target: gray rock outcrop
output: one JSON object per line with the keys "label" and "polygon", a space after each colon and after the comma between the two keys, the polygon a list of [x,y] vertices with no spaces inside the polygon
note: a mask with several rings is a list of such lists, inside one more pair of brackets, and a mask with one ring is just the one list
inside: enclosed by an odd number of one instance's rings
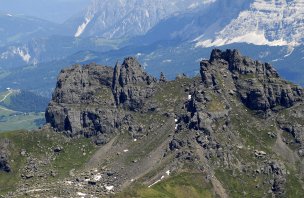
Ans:
{"label": "gray rock outcrop", "polygon": [[116,65],[114,69],[110,67],[93,64],[83,66],[76,65],[71,68],[62,70],[59,75],[56,87],[51,100],[45,114],[46,120],[55,130],[63,132],[72,137],[79,135],[83,135],[87,137],[98,136],[96,143],[103,144],[107,139],[104,134],[110,134],[114,133],[116,129],[120,127],[122,121],[125,116],[126,111],[120,108],[121,105],[125,110],[138,111],[143,106],[145,98],[150,97],[153,92],[153,84],[157,82],[156,79],[146,74],[141,66],[136,59],[131,57],[125,59],[122,65]]}
{"label": "gray rock outcrop", "polygon": [[116,64],[114,69],[113,84],[113,92],[115,100],[117,105],[121,105],[128,109],[137,111],[143,107],[145,98],[151,97],[154,91],[153,85],[158,81],[153,77],[144,72],[142,67],[135,58],[130,57],[125,59],[122,65]]}
{"label": "gray rock outcrop", "polygon": [[229,50],[223,51],[216,49],[212,51],[212,52],[209,60],[202,61],[200,71],[202,79],[206,86],[212,87],[216,88],[219,84],[218,79],[212,71],[213,67],[219,67],[226,68],[228,75],[232,75],[238,94],[242,102],[249,108],[253,110],[265,111],[279,107],[292,107],[297,101],[302,101],[303,93],[302,88],[287,82],[281,79],[275,69],[269,63],[262,63],[241,55],[239,51],[235,50]]}
{"label": "gray rock outcrop", "polygon": [[57,83],[52,99],[46,111],[46,121],[51,124],[52,127],[59,131],[65,131],[68,135],[73,136],[81,134],[88,137],[97,135],[101,133],[112,133],[117,125],[119,125],[119,120],[114,98],[111,91],[112,84],[113,68],[102,66],[98,66],[94,64],[90,64],[83,67],[77,65],[61,71]]}
{"label": "gray rock outcrop", "polygon": [[9,172],[11,172],[11,167],[9,163],[9,154],[8,147],[10,143],[9,140],[5,139],[1,140],[0,141],[0,171]]}

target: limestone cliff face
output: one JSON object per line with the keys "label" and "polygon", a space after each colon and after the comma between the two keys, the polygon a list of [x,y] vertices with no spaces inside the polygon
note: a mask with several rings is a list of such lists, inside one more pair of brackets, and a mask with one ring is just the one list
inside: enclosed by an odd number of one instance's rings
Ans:
{"label": "limestone cliff face", "polygon": [[122,65],[118,65],[114,68],[93,64],[82,66],[76,65],[71,68],[62,70],[59,75],[56,87],[51,101],[46,111],[46,121],[55,129],[59,131],[63,131],[71,136],[83,135],[88,137],[114,133],[116,129],[120,126],[123,119],[126,113],[123,109],[130,110],[139,110],[143,105],[145,98],[150,97],[153,92],[153,84],[156,83],[156,79],[146,74],[140,64],[133,58],[126,58]]}

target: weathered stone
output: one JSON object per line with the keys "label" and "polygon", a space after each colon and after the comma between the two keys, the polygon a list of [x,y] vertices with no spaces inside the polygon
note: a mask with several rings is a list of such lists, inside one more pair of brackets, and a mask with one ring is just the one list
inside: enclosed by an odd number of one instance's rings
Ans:
{"label": "weathered stone", "polygon": [[211,55],[209,60],[205,60],[201,62],[201,67],[200,71],[202,79],[206,87],[211,87],[215,89],[218,85],[217,79],[212,71],[212,67],[220,67],[227,68],[228,70],[234,78],[234,83],[237,89],[237,92],[242,102],[249,108],[253,110],[257,110],[266,111],[279,106],[286,107],[291,107],[297,102],[302,100],[303,90],[297,86],[280,79],[278,74],[274,68],[268,63],[261,63],[241,55],[239,51],[235,50],[230,50],[222,51],[217,49],[212,51]]}
{"label": "weathered stone", "polygon": [[9,154],[10,154],[8,149],[10,142],[10,141],[6,139],[2,139],[1,141],[0,139],[0,171],[9,172],[11,172],[11,167],[9,163]]}
{"label": "weathered stone", "polygon": [[122,65],[116,64],[114,69],[113,82],[113,92],[115,100],[117,105],[122,105],[126,108],[135,111],[137,111],[143,107],[145,98],[151,97],[154,91],[153,85],[158,81],[153,77],[144,72],[142,67],[135,58],[130,57],[125,59]]}

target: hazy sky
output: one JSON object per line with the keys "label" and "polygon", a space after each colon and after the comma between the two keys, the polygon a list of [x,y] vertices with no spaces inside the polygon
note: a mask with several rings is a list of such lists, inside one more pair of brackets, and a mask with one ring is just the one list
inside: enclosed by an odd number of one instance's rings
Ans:
{"label": "hazy sky", "polygon": [[78,13],[82,10],[89,4],[90,0],[0,0],[0,12],[15,14],[21,14],[33,16],[53,21],[54,22],[62,22],[73,15]]}

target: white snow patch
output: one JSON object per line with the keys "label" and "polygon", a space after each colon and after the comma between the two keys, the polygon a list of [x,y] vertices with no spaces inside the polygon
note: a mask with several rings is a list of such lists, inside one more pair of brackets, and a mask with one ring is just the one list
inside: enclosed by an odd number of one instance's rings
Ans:
{"label": "white snow patch", "polygon": [[126,149],[122,151],[125,152],[125,153],[129,151],[130,150]]}
{"label": "white snow patch", "polygon": [[192,95],[188,95],[188,100],[191,100],[192,99]]}
{"label": "white snow patch", "polygon": [[50,189],[35,189],[26,191],[28,193],[35,192],[39,192],[48,190]]}
{"label": "white snow patch", "polygon": [[175,119],[175,123],[179,122],[178,121],[178,119]]}
{"label": "white snow patch", "polygon": [[132,140],[135,142],[138,140],[136,139]]}
{"label": "white snow patch", "polygon": [[[163,180],[165,177],[166,176],[162,175],[161,178],[150,185],[147,187],[149,188]],[[167,171],[166,172],[166,173],[169,177],[170,171],[170,170],[169,170]]]}
{"label": "white snow patch", "polygon": [[69,185],[72,185],[73,182],[71,181],[66,181],[65,183]]}
{"label": "white snow patch", "polygon": [[285,46],[290,45],[292,44],[282,39],[278,40],[270,41],[266,39],[264,33],[262,32],[254,31],[249,33],[248,33],[241,36],[230,39],[216,38],[218,39],[212,40],[210,39],[202,41],[196,43],[196,47],[206,47],[221,46],[234,43],[245,43],[259,45],[278,46]]}
{"label": "white snow patch", "polygon": [[156,181],[155,182],[148,186],[148,188],[149,188],[158,183],[162,180],[161,179]]}
{"label": "white snow patch", "polygon": [[84,31],[87,26],[90,22],[91,21],[91,17],[87,17],[86,19],[85,17],[85,20],[78,28],[74,36],[75,37],[79,37]]}
{"label": "white snow patch", "polygon": [[166,171],[166,173],[169,177],[170,173],[170,170]]}
{"label": "white snow patch", "polygon": [[[30,54],[29,53],[27,48],[22,49],[18,47],[19,48],[14,48],[12,51],[12,53],[20,56],[24,62],[29,63],[29,62],[31,58]],[[3,57],[4,54],[3,53],[1,58],[6,58],[8,57]]]}
{"label": "white snow patch", "polygon": [[179,129],[178,128],[178,124],[175,125],[175,130]]}
{"label": "white snow patch", "polygon": [[148,19],[150,16],[150,15],[148,11],[149,10],[145,10],[145,15]]}
{"label": "white snow patch", "polygon": [[83,197],[85,197],[87,194],[81,192],[77,192],[77,195]]}
{"label": "white snow patch", "polygon": [[98,174],[94,176],[94,180],[96,181],[100,181],[101,177],[102,177],[101,174]]}
{"label": "white snow patch", "polygon": [[114,188],[114,186],[105,186],[105,188],[109,191],[113,190]]}

